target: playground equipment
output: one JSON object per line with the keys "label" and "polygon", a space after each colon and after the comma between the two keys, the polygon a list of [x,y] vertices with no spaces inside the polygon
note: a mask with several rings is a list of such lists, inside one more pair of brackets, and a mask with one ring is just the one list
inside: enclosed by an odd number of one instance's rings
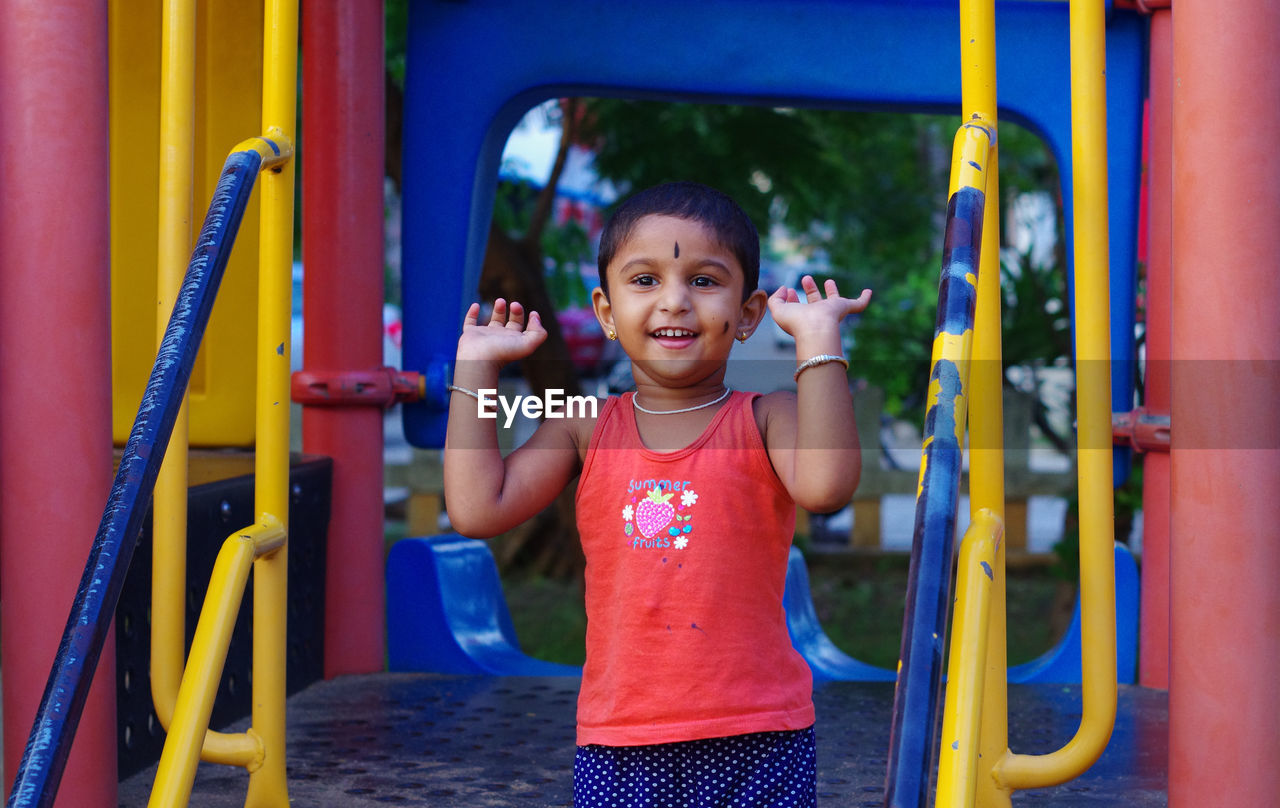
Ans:
{"label": "playground equipment", "polygon": [[[1250,0],[1227,16],[1208,0],[1180,0],[1177,12],[1156,10],[1150,27],[1153,97],[1156,139],[1178,154],[1176,193],[1151,203],[1170,226],[1152,237],[1152,256],[1172,243],[1178,324],[1163,356],[1218,362],[1212,378],[1186,364],[1174,370],[1168,396],[1174,426],[1166,508],[1175,540],[1170,566],[1180,598],[1171,603],[1169,797],[1173,806],[1266,804],[1280,786],[1280,774],[1249,762],[1280,756],[1275,681],[1280,671],[1280,593],[1272,586],[1280,545],[1262,540],[1276,524],[1280,475],[1271,405],[1280,386],[1271,372],[1280,330],[1268,307],[1280,294],[1280,282],[1268,268],[1279,244],[1269,225],[1280,205],[1280,168],[1268,145],[1280,126],[1280,70],[1273,61],[1280,11],[1261,0]],[[406,164],[406,219],[419,224],[406,238],[406,364],[425,373],[427,398],[405,416],[410,435],[427,444],[440,434],[439,396],[453,337],[433,339],[422,323],[457,323],[464,284],[475,281],[496,149],[518,112],[538,98],[583,91],[789,103],[888,104],[955,109],[959,63],[948,56],[922,61],[918,53],[953,54],[957,24],[950,3],[912,3],[909,47],[891,4],[847,2],[652,4],[639,12],[582,1],[524,13],[489,2],[454,4],[417,1],[412,16],[409,140],[437,137],[434,162]],[[64,536],[87,536],[105,493],[105,438],[109,435],[102,272],[107,214],[103,53],[107,22],[102,13],[68,14],[58,3],[14,0],[0,25],[0,83],[5,109],[53,108],[47,116],[0,115],[6,201],[0,221],[0,362],[6,383],[0,402],[4,618],[6,717],[25,732],[53,650],[57,622],[73,583],[48,584],[68,558],[86,555],[60,543]],[[1114,8],[1107,33],[1108,149],[1092,138],[1093,155],[1066,156],[1065,112],[1043,109],[1063,100],[1065,8],[1055,2],[998,4],[1001,119],[1022,118],[1051,142],[1065,173],[1106,153],[1113,180],[1111,233],[1131,233],[1145,17]],[[377,520],[338,527],[330,585],[331,673],[381,668],[381,608],[381,547]],[[358,53],[360,85],[307,81],[335,125],[314,130],[319,153],[373,116],[355,102],[379,97],[381,48],[357,47],[381,19],[356,5],[314,3],[304,47],[321,49],[310,64],[340,71]],[[998,608],[1003,593],[982,567],[999,568],[997,479],[981,482],[990,504],[962,561],[963,615]],[[369,265],[371,226],[311,228],[318,261],[360,268],[359,300],[382,268]],[[335,437],[335,485],[345,493],[357,434],[377,411],[361,403],[359,384],[344,405],[318,414]],[[974,723],[958,722],[967,742],[945,766],[957,796],[1032,782],[1016,757],[989,778],[970,779]],[[313,209],[340,211],[344,190],[373,186],[370,151],[355,150],[364,173],[337,159],[316,166],[316,187],[337,188]],[[110,708],[89,698],[77,755],[111,760]],[[76,804],[112,804],[110,765],[76,769],[63,796]],[[972,667],[948,680],[970,694],[949,699],[999,715],[989,670],[1003,645],[987,639],[988,674],[980,684]],[[969,403],[972,445],[997,455],[977,438],[991,411],[976,379]],[[1086,317],[1101,318],[1099,278],[1092,272],[1074,302]],[[974,356],[999,356],[983,322],[993,313],[978,304]],[[957,631],[964,661],[985,656],[965,617]],[[997,744],[978,766],[990,766],[1008,747],[984,721],[978,744]],[[307,276],[336,300],[351,288],[312,267]],[[1143,592],[1168,592],[1152,556],[1146,557]],[[1125,273],[1111,273],[1111,305],[1127,313]],[[337,371],[366,368],[337,361],[308,346],[307,362]],[[1109,629],[1086,613],[1083,644],[1096,647]],[[1110,456],[1095,414],[1084,450]],[[1110,266],[1132,267],[1132,250],[1112,238]],[[1115,686],[1087,673],[1086,706]],[[1112,348],[1122,352],[1132,330],[1111,317]],[[1097,729],[1067,755],[1087,759],[1097,750]],[[53,395],[33,400],[31,380],[51,379]],[[1213,160],[1198,160],[1204,143],[1232,143]],[[1173,172],[1167,155],[1156,148],[1151,173]],[[366,245],[354,261],[346,255],[354,229]],[[1105,489],[1112,475],[1090,472],[1086,485]],[[1144,635],[1144,665],[1163,650]],[[376,305],[366,343],[377,357]],[[989,30],[960,43],[990,45]],[[42,42],[67,43],[52,60]],[[452,125],[435,128],[425,116],[440,114]],[[22,151],[39,142],[46,162]],[[377,490],[380,475],[368,474],[361,485]],[[1084,359],[1108,356],[1083,344]],[[283,186],[289,169],[264,181]],[[977,476],[995,478],[993,460]],[[1164,484],[1147,477],[1154,498]],[[394,400],[387,383],[378,401]],[[1090,541],[1095,557],[1111,553]]]}
{"label": "playground equipment", "polygon": [[[494,559],[486,542],[450,534],[400,540],[390,550],[387,566],[388,629],[388,667],[392,672],[475,673],[506,676],[581,676],[581,667],[553,664],[527,656],[519,648]],[[794,646],[807,661],[816,681],[893,682],[895,671],[870,665],[845,654],[826,636],[812,601],[807,565],[801,552],[793,546],[789,558],[784,598],[788,629]],[[1137,664],[1138,568],[1130,551],[1123,545],[1115,545],[1116,592],[1117,682],[1129,685],[1135,681]],[[1081,682],[1081,638],[1080,607],[1078,601],[1070,623],[1060,642],[1039,657],[1007,669],[1010,684]]]}
{"label": "playground equipment", "polygon": [[513,676],[581,676],[581,668],[538,660],[521,653],[503,593],[496,565],[485,543],[452,534],[422,539],[406,539],[396,543],[389,553],[387,567],[388,617],[388,663],[390,671],[422,671]]}
{"label": "playground equipment", "polygon": [[[216,293],[258,172],[263,170],[260,262],[262,266],[258,328],[256,519],[227,540],[217,562],[180,688],[166,688],[164,644],[176,638],[157,628],[156,711],[169,731],[152,798],[165,805],[186,802],[203,745],[207,759],[249,768],[249,800],[287,803],[284,760],[286,565],[289,489],[288,410],[278,405],[287,398],[292,244],[293,175],[291,168],[296,76],[296,7],[274,2],[265,12],[263,135],[237,144],[228,155],[167,326],[96,535],[10,796],[12,806],[53,803],[98,660],[107,639],[121,589],[170,437],[181,410]],[[253,729],[239,735],[208,734],[209,717],[239,604],[252,568],[255,582]],[[182,134],[190,128],[195,23],[191,3],[166,8],[162,104],[166,117],[161,143],[166,158],[190,152]],[[162,170],[161,294],[174,289],[165,264],[189,240],[182,208],[189,208],[190,190],[183,185],[183,159],[167,159]],[[181,560],[178,574],[167,588],[183,603]],[[180,435],[172,457],[185,467],[185,435]],[[178,671],[182,665],[181,605],[176,630]],[[157,579],[173,579],[156,551]],[[155,598],[158,613],[173,608],[173,599]],[[157,528],[157,546],[170,537]],[[185,490],[186,469],[176,475]]]}

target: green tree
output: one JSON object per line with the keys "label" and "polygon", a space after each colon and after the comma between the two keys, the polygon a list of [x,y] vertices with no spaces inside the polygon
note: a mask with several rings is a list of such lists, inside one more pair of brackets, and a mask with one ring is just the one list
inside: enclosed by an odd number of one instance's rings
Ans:
{"label": "green tree", "polygon": [[[740,202],[763,234],[781,226],[822,275],[836,278],[849,291],[871,286],[877,296],[856,327],[858,360],[852,371],[885,390],[888,410],[902,417],[920,419],[929,371],[953,135],[961,120],[952,116],[593,99],[586,102],[584,141],[596,152],[597,173],[621,188],[640,188],[673,179],[690,179],[721,188]],[[1002,266],[1006,364],[1049,364],[1066,357],[1068,350],[1061,249],[1049,266],[1036,266],[1016,258]],[[1057,187],[1057,169],[1044,143],[1027,131],[1004,123],[1000,132],[1002,189],[1006,199],[1025,191]],[[1042,411],[1036,420],[1053,434]]]}

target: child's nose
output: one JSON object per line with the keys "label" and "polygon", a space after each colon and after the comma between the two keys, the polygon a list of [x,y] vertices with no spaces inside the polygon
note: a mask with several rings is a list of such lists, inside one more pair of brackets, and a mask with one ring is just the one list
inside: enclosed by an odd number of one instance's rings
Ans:
{"label": "child's nose", "polygon": [[689,310],[689,297],[686,287],[682,284],[665,284],[660,301],[661,309],[665,312],[672,312],[679,313]]}

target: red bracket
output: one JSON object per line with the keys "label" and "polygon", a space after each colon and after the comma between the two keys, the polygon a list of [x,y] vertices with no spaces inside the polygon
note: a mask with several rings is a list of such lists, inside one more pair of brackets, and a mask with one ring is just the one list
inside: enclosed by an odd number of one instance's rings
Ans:
{"label": "red bracket", "polygon": [[1113,445],[1127,445],[1139,452],[1169,452],[1171,441],[1171,419],[1169,413],[1153,413],[1141,407],[1127,413],[1112,413]]}
{"label": "red bracket", "polygon": [[293,401],[308,406],[373,406],[388,408],[397,403],[419,401],[425,396],[425,378],[421,373],[401,371],[388,366],[366,371],[342,371],[304,370],[293,373],[291,381],[291,396]]}

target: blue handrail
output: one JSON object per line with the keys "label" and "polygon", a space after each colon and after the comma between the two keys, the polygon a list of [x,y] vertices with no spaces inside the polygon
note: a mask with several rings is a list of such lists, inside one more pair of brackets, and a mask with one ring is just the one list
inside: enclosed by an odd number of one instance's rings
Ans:
{"label": "blue handrail", "polygon": [[100,522],[21,761],[7,804],[8,808],[52,807],[92,680],[142,526],[158,474],[231,249],[262,162],[259,152],[249,150],[233,152],[226,160],[162,340]]}
{"label": "blue handrail", "polygon": [[[927,794],[937,746],[934,739],[942,676],[943,652],[950,601],[951,570],[962,457],[960,438],[966,407],[968,368],[961,362],[937,355],[931,374],[931,390],[937,386],[936,398],[927,414],[922,478],[917,500],[898,676],[892,715],[886,806],[927,806]],[[960,187],[949,202],[934,340],[961,336],[973,330],[985,194],[973,187]]]}

